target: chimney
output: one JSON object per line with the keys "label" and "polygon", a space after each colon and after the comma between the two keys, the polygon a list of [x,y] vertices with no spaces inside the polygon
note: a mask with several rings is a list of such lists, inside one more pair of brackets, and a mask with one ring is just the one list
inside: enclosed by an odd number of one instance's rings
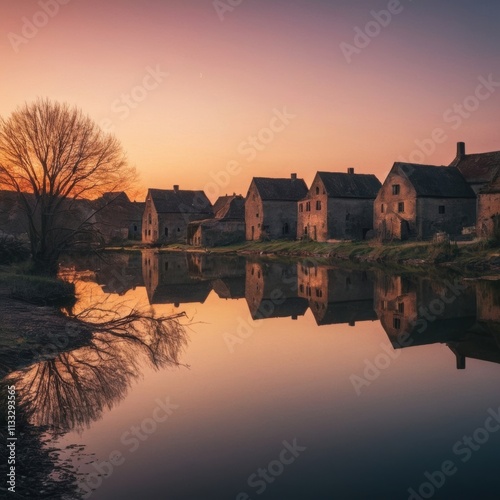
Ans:
{"label": "chimney", "polygon": [[355,169],[353,168],[348,168],[347,172],[349,173],[347,174],[353,174],[355,173]]}
{"label": "chimney", "polygon": [[175,192],[178,192],[179,190],[179,185],[174,185],[173,188]]}
{"label": "chimney", "polygon": [[296,173],[292,173],[291,175],[291,179],[294,180],[298,179],[297,178],[297,174]]}
{"label": "chimney", "polygon": [[459,159],[463,158],[466,154],[466,150],[465,143],[463,142],[458,142],[457,145],[457,158]]}

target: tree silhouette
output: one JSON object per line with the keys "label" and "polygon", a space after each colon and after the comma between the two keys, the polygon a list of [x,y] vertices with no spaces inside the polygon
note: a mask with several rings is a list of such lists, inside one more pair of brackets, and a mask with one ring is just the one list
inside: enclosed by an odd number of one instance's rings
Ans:
{"label": "tree silhouette", "polygon": [[134,169],[128,166],[121,145],[114,136],[105,133],[87,116],[78,108],[45,99],[38,100],[19,108],[6,119],[0,118],[0,188],[15,191],[19,194],[21,208],[25,215],[33,260],[39,270],[54,272],[59,254],[76,242],[88,238],[91,233],[96,211],[88,201],[89,197],[97,197],[106,192],[127,190],[136,178]]}

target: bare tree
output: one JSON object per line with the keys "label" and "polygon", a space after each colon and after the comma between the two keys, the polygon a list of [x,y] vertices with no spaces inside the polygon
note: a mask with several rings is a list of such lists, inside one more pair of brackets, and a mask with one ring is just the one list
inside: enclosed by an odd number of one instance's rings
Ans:
{"label": "bare tree", "polygon": [[136,179],[135,170],[128,166],[122,147],[115,137],[105,133],[87,116],[78,108],[44,99],[39,99],[18,109],[7,119],[0,118],[0,188],[16,191],[19,195],[23,211],[26,215],[27,231],[30,239],[33,262],[41,270],[54,271],[60,254],[90,230],[95,218],[95,210],[88,200],[99,196],[106,192],[127,190]]}

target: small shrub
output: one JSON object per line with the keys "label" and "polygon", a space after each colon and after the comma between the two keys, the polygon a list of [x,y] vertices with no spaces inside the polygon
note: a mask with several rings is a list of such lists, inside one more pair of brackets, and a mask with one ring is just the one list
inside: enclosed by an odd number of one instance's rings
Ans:
{"label": "small shrub", "polygon": [[6,265],[21,262],[27,260],[31,254],[25,242],[6,234],[0,233],[0,264]]}

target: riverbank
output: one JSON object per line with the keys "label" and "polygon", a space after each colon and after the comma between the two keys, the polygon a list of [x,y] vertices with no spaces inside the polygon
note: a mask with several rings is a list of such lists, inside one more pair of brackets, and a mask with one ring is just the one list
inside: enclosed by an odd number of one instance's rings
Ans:
{"label": "riverbank", "polygon": [[[223,247],[207,248],[198,248],[187,245],[177,244],[153,248],[160,252],[181,252],[209,254],[227,254],[273,258],[313,259],[322,264],[353,264],[389,268],[395,270],[428,270],[436,267],[449,269],[465,275],[483,276],[487,274],[500,275],[500,247],[487,242],[433,243],[429,242],[389,243],[383,244],[376,242],[348,242],[328,243],[282,240],[267,242],[247,242]],[[134,245],[127,247],[115,247],[105,249],[109,251],[138,251],[153,247]]]}

